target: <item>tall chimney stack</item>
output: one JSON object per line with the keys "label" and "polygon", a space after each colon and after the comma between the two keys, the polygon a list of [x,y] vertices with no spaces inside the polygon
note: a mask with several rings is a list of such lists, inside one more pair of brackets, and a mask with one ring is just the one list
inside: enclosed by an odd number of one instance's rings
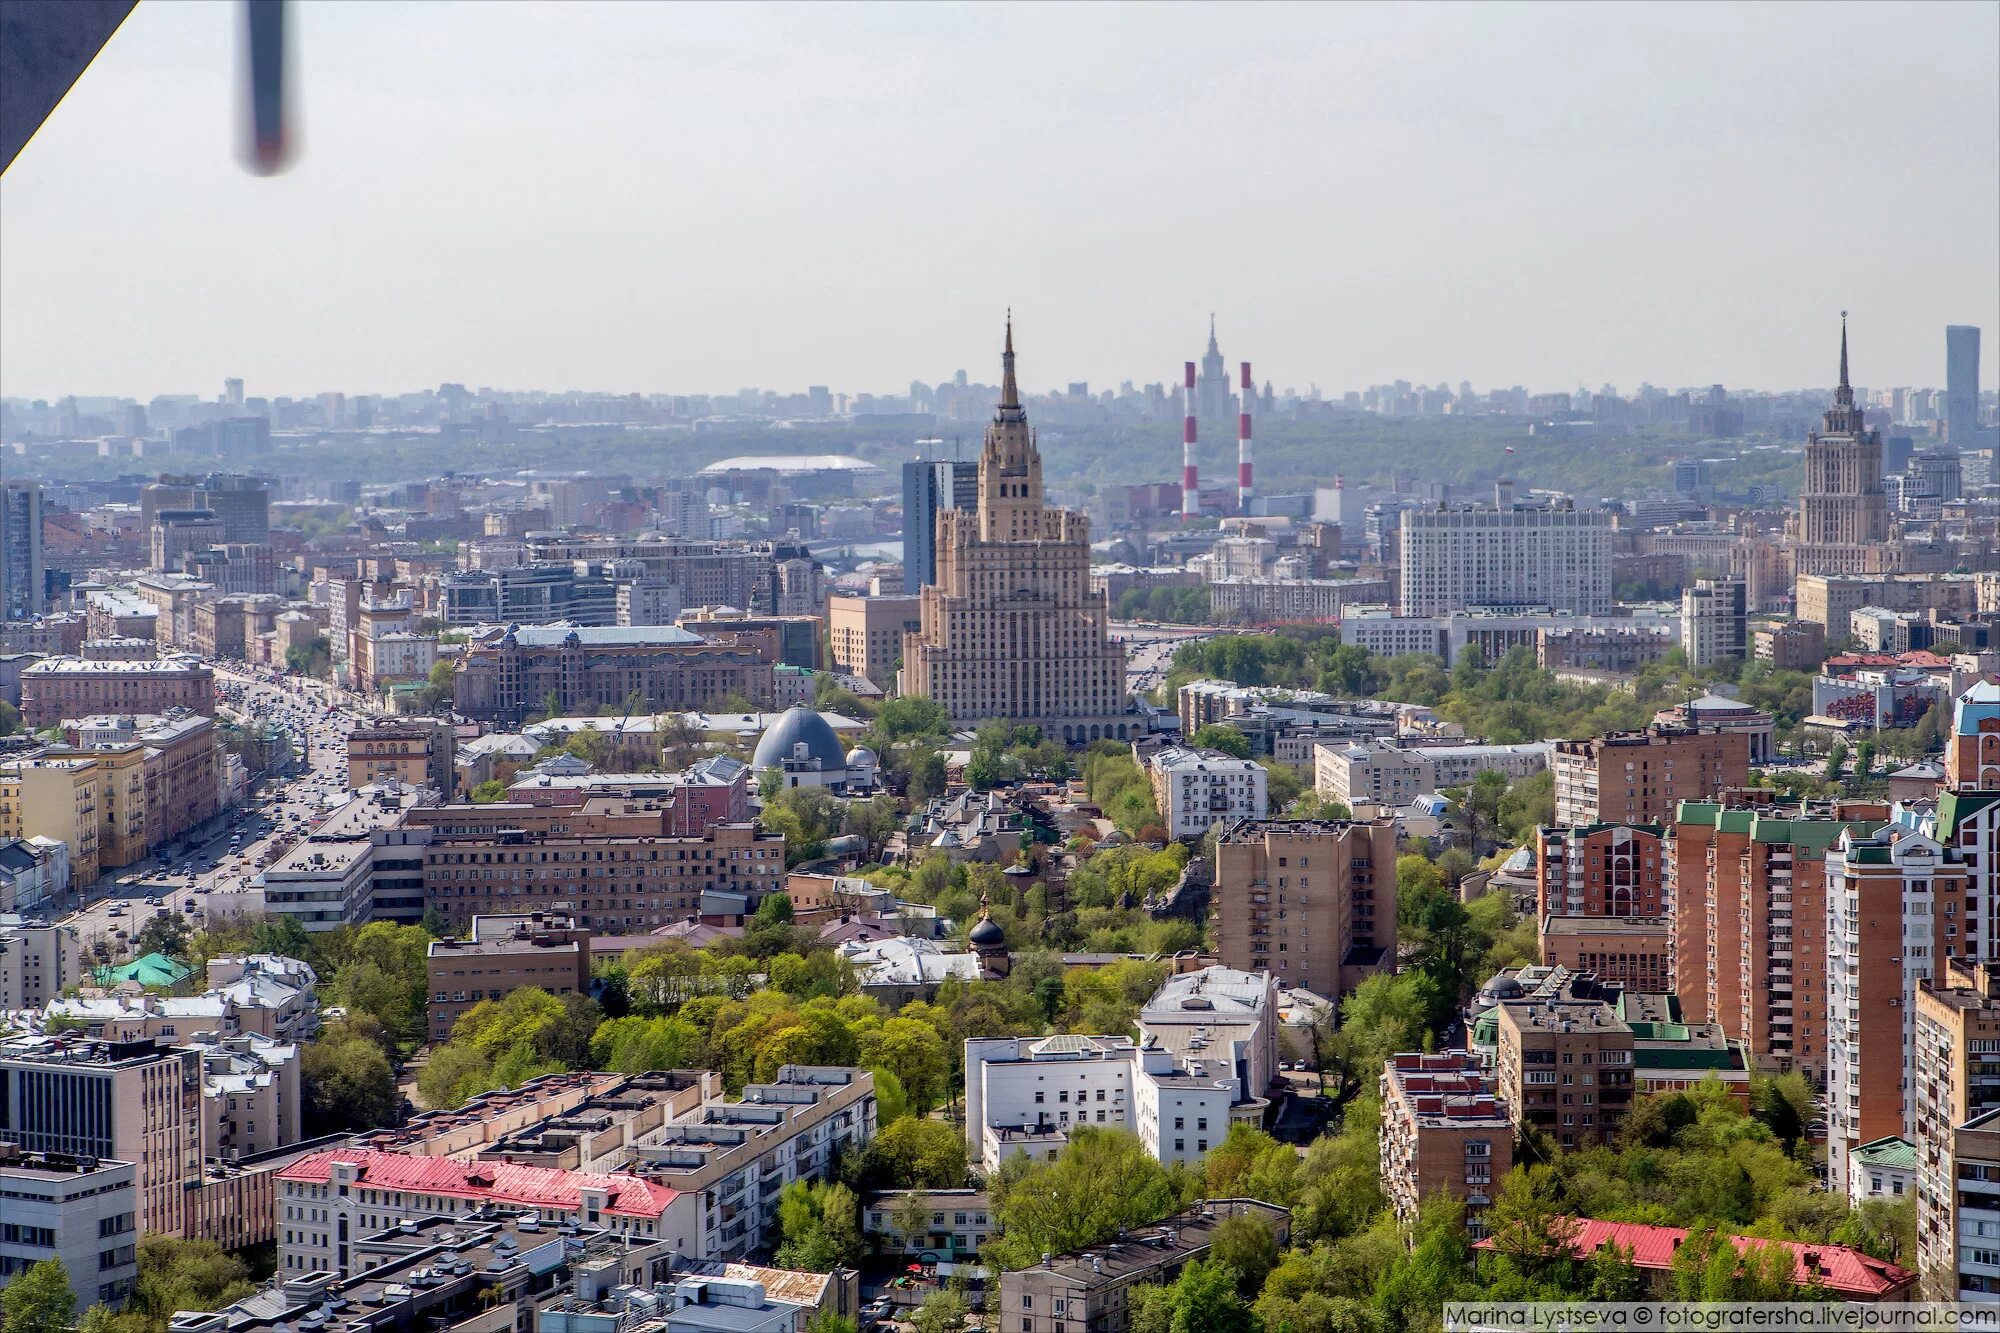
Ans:
{"label": "tall chimney stack", "polygon": [[1185,362],[1184,387],[1184,449],[1182,522],[1194,522],[1199,514],[1197,451],[1196,362]]}
{"label": "tall chimney stack", "polygon": [[1239,423],[1239,460],[1238,473],[1239,507],[1246,511],[1253,493],[1252,438],[1252,405],[1255,393],[1250,362],[1241,362],[1241,373]]}

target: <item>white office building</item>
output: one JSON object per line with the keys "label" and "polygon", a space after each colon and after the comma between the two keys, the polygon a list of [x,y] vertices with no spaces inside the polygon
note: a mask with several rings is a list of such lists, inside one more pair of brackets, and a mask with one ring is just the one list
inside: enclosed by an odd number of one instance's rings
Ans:
{"label": "white office building", "polygon": [[1609,512],[1578,510],[1568,500],[1531,505],[1514,503],[1511,482],[1497,483],[1495,505],[1444,506],[1406,511],[1401,520],[1401,610],[1404,615],[1421,616],[1483,608],[1514,611],[1546,609],[1588,615],[1606,614],[1612,609],[1611,525]]}
{"label": "white office building", "polygon": [[9,1141],[0,1145],[0,1288],[40,1261],[61,1259],[81,1308],[98,1303],[121,1309],[132,1292],[138,1272],[135,1169],[132,1163],[85,1156],[25,1152]]}

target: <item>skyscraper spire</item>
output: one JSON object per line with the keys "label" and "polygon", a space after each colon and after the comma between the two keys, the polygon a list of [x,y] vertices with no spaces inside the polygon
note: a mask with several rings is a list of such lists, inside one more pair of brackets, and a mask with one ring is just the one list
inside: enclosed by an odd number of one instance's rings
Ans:
{"label": "skyscraper spire", "polygon": [[1219,354],[1215,325],[1215,314],[1211,311],[1211,325],[1207,351],[1211,354]]}
{"label": "skyscraper spire", "polygon": [[1844,309],[1841,313],[1842,321],[1839,381],[1835,395],[1835,408],[1853,408],[1854,396],[1849,377],[1848,339],[1847,334],[1847,313]]}
{"label": "skyscraper spire", "polygon": [[1015,370],[1015,355],[1012,342],[1010,306],[1007,313],[1006,334],[1003,356],[1003,381],[999,406],[1003,410],[1020,408]]}

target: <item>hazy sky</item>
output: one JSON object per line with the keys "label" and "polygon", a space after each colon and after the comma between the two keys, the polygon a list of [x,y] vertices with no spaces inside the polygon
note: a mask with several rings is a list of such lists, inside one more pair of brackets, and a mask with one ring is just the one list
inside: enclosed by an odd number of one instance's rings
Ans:
{"label": "hazy sky", "polygon": [[1983,325],[1983,384],[2000,383],[2000,5],[1231,5],[773,6],[296,3],[293,13],[304,153],[286,176],[258,180],[237,165],[238,3],[145,0],[0,182],[0,394],[215,392],[230,374],[261,395],[409,390],[451,380],[515,388],[722,392],[740,387],[899,390],[912,378],[995,377],[1002,310],[1013,305],[1027,386],[1172,379],[1218,311],[1224,353],[1279,385],[1341,390],[1397,378],[1560,389],[1603,383],[1799,387],[1832,381],[1840,309],[1853,311],[1855,380],[1866,386],[1942,383],[1945,323]]}

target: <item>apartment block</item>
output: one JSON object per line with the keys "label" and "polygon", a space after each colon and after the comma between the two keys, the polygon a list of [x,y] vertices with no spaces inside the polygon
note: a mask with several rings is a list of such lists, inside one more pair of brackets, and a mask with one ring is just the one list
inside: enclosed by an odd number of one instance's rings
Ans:
{"label": "apartment block", "polygon": [[1663,848],[1664,827],[1657,824],[1603,824],[1570,828],[1544,827],[1537,830],[1537,915],[1633,917],[1650,918],[1664,916],[1665,858]]}
{"label": "apartment block", "polygon": [[279,1272],[292,1275],[331,1274],[344,1277],[361,1270],[354,1242],[425,1216],[455,1217],[467,1208],[500,1203],[530,1210],[543,1222],[597,1228],[638,1241],[670,1241],[689,1254],[696,1251],[691,1225],[699,1200],[632,1174],[579,1172],[510,1163],[469,1162],[356,1148],[338,1148],[307,1155],[278,1174]]}
{"label": "apartment block", "polygon": [[[1966,1257],[1960,1246],[1956,1143],[1963,1129],[2000,1111],[2000,964],[1966,965],[1954,962],[1945,965],[1940,976],[1918,982],[1913,1043],[1916,1123],[1913,1135],[1917,1202],[1918,1269],[1925,1273],[1951,1273]],[[1981,1247],[2000,1258],[2000,1229]],[[2000,1262],[1984,1265],[1993,1269],[1991,1291],[2000,1297]],[[1977,1299],[1945,1290],[1934,1299]],[[1977,1244],[1977,1229],[1963,1238]],[[1981,1131],[1973,1130],[1967,1142],[1977,1141]]]}
{"label": "apartment block", "polygon": [[1817,1082],[1823,1075],[1827,1046],[1826,997],[1826,855],[1843,833],[1871,834],[1888,817],[1888,807],[1877,802],[1778,804],[1774,792],[1747,788],[1724,793],[1720,801],[1682,802],[1667,844],[1669,918],[1672,928],[1674,990],[1690,1022],[1715,1022],[1763,1068],[1800,1069]]}
{"label": "apartment block", "polygon": [[429,1030],[434,1041],[447,1041],[457,1020],[483,1000],[499,1001],[514,990],[533,987],[557,996],[590,993],[592,956],[590,930],[576,927],[566,915],[537,912],[503,916],[474,916],[468,937],[432,940],[427,959]]}
{"label": "apartment block", "polygon": [[24,1151],[12,1141],[0,1141],[0,1199],[6,1200],[0,1219],[0,1288],[37,1263],[52,1259],[61,1261],[80,1306],[100,1304],[122,1309],[136,1284],[138,1231],[134,1163],[85,1155]]}
{"label": "apartment block", "polygon": [[2000,1196],[2000,1108],[1983,1113],[1951,1130],[1949,1151],[1933,1162],[1920,1161],[1918,1192],[1918,1258],[1925,1288],[1923,1297],[1930,1300],[1992,1302],[2000,1299]]}
{"label": "apartment block", "polygon": [[1960,953],[1967,892],[1966,868],[1937,841],[1892,823],[1867,836],[1846,832],[1828,855],[1826,865],[1828,1059],[1827,1096],[1829,1188],[1840,1195],[1849,1192],[1850,1154],[1863,1144],[1888,1136],[1914,1137],[1917,1122],[1916,1033],[1917,990],[1923,980],[1941,975],[1945,962]]}
{"label": "apartment block", "polygon": [[1349,805],[1366,802],[1398,807],[1446,787],[1470,784],[1480,772],[1495,771],[1512,781],[1537,773],[1548,767],[1551,746],[1545,743],[1513,745],[1448,745],[1400,747],[1386,740],[1321,744],[1314,749],[1314,789],[1323,797]]}
{"label": "apartment block", "polygon": [[1400,1220],[1414,1221],[1421,1201],[1441,1192],[1465,1203],[1468,1231],[1475,1239],[1485,1234],[1483,1216],[1497,1181],[1513,1167],[1514,1126],[1475,1056],[1463,1052],[1394,1054],[1386,1063],[1380,1082],[1381,1114],[1380,1156],[1383,1187]]}
{"label": "apartment block", "polygon": [[21,714],[25,724],[35,730],[59,724],[63,719],[110,713],[163,714],[177,707],[212,717],[215,712],[212,670],[187,657],[137,661],[98,661],[75,657],[50,657],[23,669]]}
{"label": "apartment block", "polygon": [[858,1152],[876,1135],[877,1111],[872,1074],[868,1070],[829,1066],[785,1065],[771,1081],[747,1085],[735,1102],[722,1097],[718,1075],[709,1072],[661,1071],[637,1075],[589,1097],[567,1114],[542,1119],[485,1143],[476,1160],[637,1174],[692,1201],[691,1239],[682,1252],[702,1258],[740,1259],[769,1247],[777,1238],[778,1201],[785,1184],[831,1177],[838,1160]]}
{"label": "apartment block", "polygon": [[412,786],[427,786],[444,793],[453,790],[456,738],[450,722],[419,719],[393,721],[381,720],[349,731],[346,742],[349,789],[394,783]]}
{"label": "apartment block", "polygon": [[902,596],[832,595],[827,600],[829,646],[834,671],[858,675],[885,687],[894,681],[903,650],[903,635],[920,629],[920,597],[914,594]]}
{"label": "apartment block", "polygon": [[1514,1122],[1547,1133],[1566,1149],[1608,1141],[1632,1107],[1635,1085],[1633,1050],[1634,1033],[1609,1004],[1599,1001],[1506,1001],[1497,1005],[1496,1089]]}
{"label": "apartment block", "polygon": [[[984,1189],[936,1189],[888,1190],[868,1195],[862,1202],[862,1228],[865,1241],[876,1254],[917,1260],[927,1259],[945,1263],[977,1263],[979,1252],[997,1228],[989,1197]],[[905,1235],[900,1219],[913,1208],[922,1210],[923,1227]]]}
{"label": "apartment block", "polygon": [[1794,620],[1769,628],[1757,629],[1753,635],[1753,650],[1756,660],[1769,663],[1773,670],[1814,672],[1825,659],[1826,629],[1825,624],[1804,620]]}
{"label": "apartment block", "polygon": [[1247,972],[1268,971],[1285,986],[1301,986],[1328,997],[1346,996],[1367,975],[1393,966],[1396,935],[1396,821],[1385,816],[1371,821],[1245,820],[1230,827],[1218,842],[1211,914],[1218,956],[1226,967]]}
{"label": "apartment block", "polygon": [[454,928],[464,929],[475,916],[561,911],[593,934],[640,933],[702,913],[704,895],[729,894],[749,910],[782,885],[785,868],[784,835],[763,832],[754,824],[719,824],[689,838],[656,834],[532,835],[518,828],[462,833],[449,824],[437,826],[423,854],[424,901]]}
{"label": "apartment block", "polygon": [[1238,759],[1218,751],[1171,746],[1148,755],[1144,764],[1156,801],[1171,838],[1200,838],[1216,823],[1227,825],[1241,819],[1262,819],[1268,812],[1267,771],[1253,760]]}
{"label": "apartment block", "polygon": [[7,1137],[27,1152],[108,1159],[135,1164],[136,1212],[141,1230],[185,1235],[187,1186],[202,1174],[201,1067],[199,1053],[150,1041],[112,1042],[70,1037],[30,1037],[0,1045],[0,1124],[7,1126]]}
{"label": "apartment block", "polygon": [[1745,733],[1654,726],[1645,731],[1612,733],[1589,740],[1555,741],[1549,762],[1555,774],[1556,824],[1570,826],[1602,824],[1660,824],[1669,819],[1680,801],[1710,799],[1723,790],[1748,785],[1750,743]]}
{"label": "apartment block", "polygon": [[83,979],[79,933],[75,926],[60,924],[34,924],[18,914],[0,912],[0,1013],[40,1008]]}
{"label": "apartment block", "polygon": [[70,849],[66,842],[43,837],[23,838],[8,830],[19,825],[19,792],[6,770],[0,768],[0,916],[41,911],[67,891],[70,883]]}
{"label": "apartment block", "polygon": [[100,835],[104,797],[102,771],[94,757],[66,756],[28,758],[0,766],[0,839],[46,839],[67,846],[71,883],[92,884],[101,874]]}

